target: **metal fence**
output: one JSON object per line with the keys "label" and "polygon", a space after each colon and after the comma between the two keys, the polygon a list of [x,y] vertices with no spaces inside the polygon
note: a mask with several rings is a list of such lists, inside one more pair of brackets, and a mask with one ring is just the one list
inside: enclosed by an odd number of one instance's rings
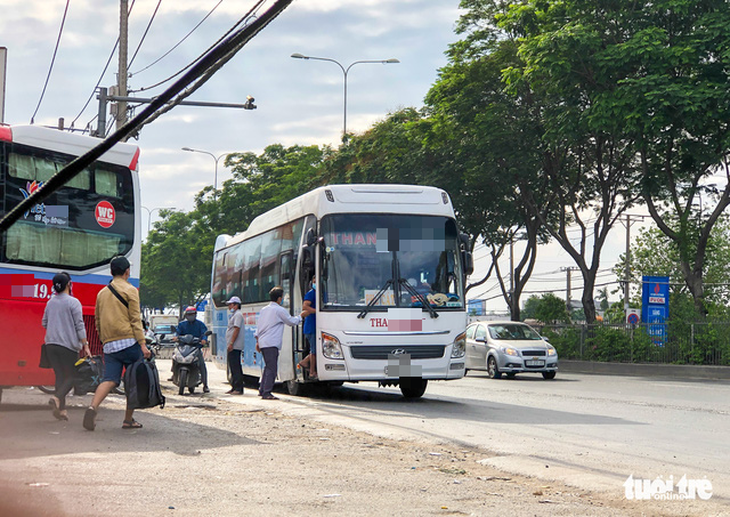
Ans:
{"label": "metal fence", "polygon": [[605,362],[640,363],[692,364],[705,365],[730,365],[730,322],[715,322],[681,323],[672,322],[659,325],[655,324],[628,325],[622,324],[535,325],[536,329],[557,349],[560,358]]}

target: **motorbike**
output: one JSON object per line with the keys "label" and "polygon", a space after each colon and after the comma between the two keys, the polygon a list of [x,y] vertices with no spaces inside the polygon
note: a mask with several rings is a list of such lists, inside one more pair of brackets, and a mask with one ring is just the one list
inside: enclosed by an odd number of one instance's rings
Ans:
{"label": "motorbike", "polygon": [[[182,396],[186,387],[189,393],[193,394],[197,386],[202,385],[202,377],[198,361],[199,357],[202,357],[202,350],[203,346],[200,339],[189,334],[178,337],[177,343],[172,358],[173,380],[173,384],[179,387],[178,394]],[[207,331],[206,336],[210,335],[211,331]]]}

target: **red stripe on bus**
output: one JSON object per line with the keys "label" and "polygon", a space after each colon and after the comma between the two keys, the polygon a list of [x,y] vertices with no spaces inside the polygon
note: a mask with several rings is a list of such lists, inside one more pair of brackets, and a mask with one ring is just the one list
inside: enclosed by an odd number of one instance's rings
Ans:
{"label": "red stripe on bus", "polygon": [[137,168],[139,158],[140,154],[140,150],[141,149],[137,148],[133,158],[129,166],[130,170],[136,170]]}

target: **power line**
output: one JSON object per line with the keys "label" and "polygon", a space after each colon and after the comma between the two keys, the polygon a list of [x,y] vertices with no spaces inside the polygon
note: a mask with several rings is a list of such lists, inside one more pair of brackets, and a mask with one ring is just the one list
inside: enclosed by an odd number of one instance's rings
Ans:
{"label": "power line", "polygon": [[248,20],[255,18],[256,14],[255,13],[261,6],[265,0],[259,0],[249,12],[250,13],[241,18],[231,29],[222,36],[199,56],[189,64],[174,74],[152,85],[134,90],[130,90],[130,92],[139,92],[155,88],[162,85],[183,73],[196,63],[213,48],[217,45],[240,25],[242,24],[246,24]]}
{"label": "power line", "polygon": [[[163,113],[167,112],[205,83],[214,73],[229,61],[254,37],[284,10],[291,4],[293,0],[275,0],[272,6],[251,22],[238,29],[199,60],[195,64],[187,73],[153,100],[144,110],[93,148],[73,160],[44,183],[45,184],[10,210],[0,221],[0,236],[29,209],[44,200],[59,188],[75,177],[83,170],[118,143],[135,131],[154,120]],[[246,14],[247,19],[266,0],[261,0]]]}
{"label": "power line", "polygon": [[[72,127],[75,123],[81,116],[86,109],[93,98],[102,81],[105,74],[117,49],[119,42],[119,38],[118,36],[111,52],[104,68],[96,84],[86,102],[79,113],[74,119],[71,124]],[[132,2],[128,11],[128,16],[130,15],[135,4],[136,0],[132,0]]]}
{"label": "power line", "polygon": [[70,3],[70,0],[67,0],[61,24],[59,30],[57,39],[49,69],[39,100],[31,119],[30,123],[33,124],[45,94],[53,68],[63,31]]}
{"label": "power line", "polygon": [[138,74],[145,71],[153,66],[166,57],[185,41],[189,36],[193,34],[198,27],[212,14],[223,1],[224,0],[219,0],[217,4],[189,31],[182,39],[166,52],[161,56],[155,60],[151,63],[139,70],[129,74],[130,78],[134,75]]}
{"label": "power line", "polygon": [[156,7],[141,38],[139,43],[131,59],[128,64],[128,67],[130,67],[134,61],[145,40],[149,30],[155,18],[161,4],[163,0],[159,0]]}

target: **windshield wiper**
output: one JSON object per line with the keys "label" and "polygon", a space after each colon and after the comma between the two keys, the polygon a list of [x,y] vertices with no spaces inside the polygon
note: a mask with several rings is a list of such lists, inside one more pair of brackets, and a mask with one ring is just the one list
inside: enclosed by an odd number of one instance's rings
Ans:
{"label": "windshield wiper", "polygon": [[399,285],[404,287],[409,293],[417,298],[428,311],[432,318],[438,318],[439,315],[422,294],[417,291],[414,287],[410,285],[406,279],[400,277],[399,281]]}
{"label": "windshield wiper", "polygon": [[357,317],[360,319],[364,318],[369,312],[372,308],[379,300],[388,289],[389,287],[394,285],[395,283],[394,279],[390,278],[378,292],[374,297],[358,315]]}

